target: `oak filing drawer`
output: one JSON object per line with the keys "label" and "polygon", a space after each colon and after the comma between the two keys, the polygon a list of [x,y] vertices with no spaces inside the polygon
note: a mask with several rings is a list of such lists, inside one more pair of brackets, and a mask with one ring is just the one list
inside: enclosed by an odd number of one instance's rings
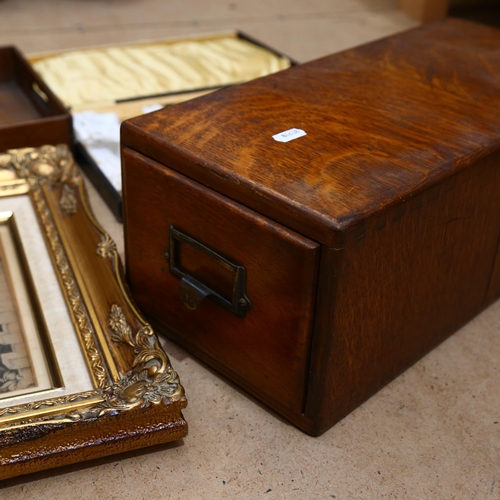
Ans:
{"label": "oak filing drawer", "polygon": [[[133,294],[144,311],[174,339],[236,382],[308,433],[319,435],[496,299],[500,290],[500,262],[498,244],[500,233],[500,35],[497,30],[460,21],[448,20],[423,27],[128,121],[122,127],[127,272]],[[246,270],[245,294],[232,301],[232,290],[243,286],[233,279],[239,266]],[[272,136],[291,129],[304,130],[294,140],[279,143]],[[252,304],[243,314],[230,308],[245,296]],[[224,306],[210,295],[215,287],[227,298]],[[228,277],[213,264],[227,267]]]}
{"label": "oak filing drawer", "polygon": [[[127,259],[138,264],[128,268],[129,283],[136,292],[135,298],[143,309],[155,318],[167,318],[173,335],[179,332],[184,337],[180,341],[227,372],[240,376],[242,385],[251,384],[252,390],[264,399],[279,399],[278,403],[295,412],[301,412],[306,380],[311,334],[311,324],[315,299],[319,250],[318,244],[216,193],[157,163],[125,148],[123,154],[126,189],[133,185],[135,201],[141,205],[141,211],[127,212],[127,224],[132,230],[127,233]],[[190,309],[179,298],[180,279],[169,271],[169,260],[164,250],[178,251],[177,267],[231,303],[234,271],[213,258],[213,254],[181,240],[185,234],[223,257],[228,256],[234,264],[243,263],[245,271],[243,295],[234,302],[246,301],[249,307],[242,310],[243,318],[212,300],[202,300],[195,312]],[[174,231],[177,239],[171,244]],[[226,240],[229,233],[232,240]]]}

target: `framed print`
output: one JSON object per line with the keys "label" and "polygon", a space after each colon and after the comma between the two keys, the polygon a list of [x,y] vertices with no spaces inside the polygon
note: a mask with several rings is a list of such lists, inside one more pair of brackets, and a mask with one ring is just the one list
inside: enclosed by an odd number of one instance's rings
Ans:
{"label": "framed print", "polygon": [[187,402],[178,377],[153,330],[137,310],[126,289],[121,263],[113,241],[97,222],[89,207],[82,176],[66,146],[45,146],[8,151],[0,155],[0,479],[179,439],[187,434],[187,425],[181,413]]}
{"label": "framed print", "polygon": [[62,387],[61,377],[52,350],[47,330],[36,295],[33,290],[33,284],[17,229],[13,211],[0,212],[0,402],[7,404],[7,401],[24,395]]}

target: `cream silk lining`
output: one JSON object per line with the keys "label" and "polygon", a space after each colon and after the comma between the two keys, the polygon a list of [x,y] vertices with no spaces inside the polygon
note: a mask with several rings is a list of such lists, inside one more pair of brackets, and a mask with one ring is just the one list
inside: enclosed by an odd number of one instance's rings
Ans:
{"label": "cream silk lining", "polygon": [[254,44],[233,35],[205,39],[109,47],[75,51],[35,58],[33,65],[57,96],[74,111],[110,105],[117,101],[211,87],[219,87],[251,80],[289,67],[290,61]]}

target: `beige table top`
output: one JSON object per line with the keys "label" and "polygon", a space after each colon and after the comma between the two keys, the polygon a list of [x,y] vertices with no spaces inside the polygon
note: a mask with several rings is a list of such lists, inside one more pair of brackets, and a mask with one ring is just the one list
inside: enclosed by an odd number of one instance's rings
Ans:
{"label": "beige table top", "polygon": [[[495,304],[320,438],[307,437],[167,340],[163,344],[185,387],[189,403],[185,416],[189,424],[189,436],[183,441],[0,482],[0,500],[35,499],[187,499],[210,498],[363,499],[500,499],[500,301]],[[307,60],[413,26],[413,22],[398,11],[395,0],[285,0],[165,2],[161,0],[92,2],[77,0],[1,0],[0,5],[0,45],[16,44],[28,52],[239,28],[299,60]],[[88,188],[96,216],[123,249],[122,229],[92,187]]]}

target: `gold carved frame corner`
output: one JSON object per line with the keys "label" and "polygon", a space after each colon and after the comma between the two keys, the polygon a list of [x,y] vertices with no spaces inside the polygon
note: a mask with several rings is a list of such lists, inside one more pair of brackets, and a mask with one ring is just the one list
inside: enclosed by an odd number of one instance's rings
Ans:
{"label": "gold carved frame corner", "polygon": [[[68,463],[113,453],[113,446],[102,446],[100,432],[107,435],[115,429],[120,440],[125,442],[130,431],[130,444],[121,449],[133,449],[144,445],[170,441],[186,435],[188,429],[180,411],[188,404],[178,376],[161,346],[155,333],[136,308],[128,293],[119,256],[114,242],[98,223],[90,208],[82,176],[66,145],[11,150],[0,155],[0,171],[15,176],[0,182],[0,196],[16,196],[26,193],[30,198],[56,274],[93,383],[92,390],[0,409],[0,479],[59,465],[61,456]],[[80,433],[82,451],[74,452],[75,442],[65,442],[63,437]],[[36,451],[48,448],[49,459],[42,459]],[[144,431],[144,440],[136,437]],[[52,440],[55,448],[50,452]]]}

